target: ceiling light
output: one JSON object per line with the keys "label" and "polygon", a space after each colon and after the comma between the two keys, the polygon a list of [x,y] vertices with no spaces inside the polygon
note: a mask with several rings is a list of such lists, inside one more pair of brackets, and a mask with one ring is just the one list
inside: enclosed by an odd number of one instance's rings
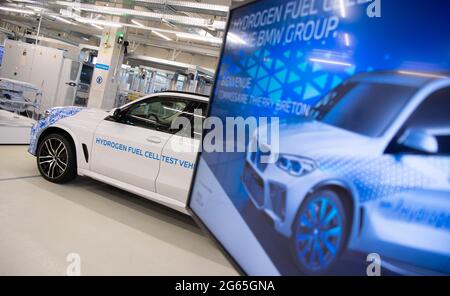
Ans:
{"label": "ceiling light", "polygon": [[0,7],[0,10],[11,12],[21,13],[26,14],[34,15],[35,13],[35,12],[28,10],[19,9],[7,7]]}
{"label": "ceiling light", "polygon": [[139,26],[140,27],[145,27],[143,24],[133,19],[131,22],[134,24]]}
{"label": "ceiling light", "polygon": [[112,22],[101,20],[86,18],[76,18],[76,20],[82,23],[85,23],[93,25],[105,26],[110,27],[114,27],[118,28],[124,26],[120,23],[116,22]]}
{"label": "ceiling light", "polygon": [[75,25],[76,24],[63,18],[58,16],[51,16],[54,18],[59,21],[63,22],[67,24]]}
{"label": "ceiling light", "polygon": [[204,36],[194,34],[186,33],[176,33],[177,37],[184,39],[196,40],[198,41],[209,42],[219,44],[223,43],[221,38]]}
{"label": "ceiling light", "polygon": [[104,28],[96,24],[92,24],[92,22],[90,25],[100,30],[104,30]]}
{"label": "ceiling light", "polygon": [[[172,39],[156,31],[153,31],[152,29],[151,33],[152,33],[163,39],[167,40],[168,41],[173,41]],[[141,28],[147,28],[146,26],[139,22],[135,20],[132,20],[131,22]]]}
{"label": "ceiling light", "polygon": [[162,38],[168,41],[173,41],[173,40],[166,36],[158,32],[154,31],[152,31],[152,33],[160,37],[161,38]]}
{"label": "ceiling light", "polygon": [[41,7],[39,7],[27,5],[25,7],[27,8],[35,11],[38,12],[42,11],[44,9]]}

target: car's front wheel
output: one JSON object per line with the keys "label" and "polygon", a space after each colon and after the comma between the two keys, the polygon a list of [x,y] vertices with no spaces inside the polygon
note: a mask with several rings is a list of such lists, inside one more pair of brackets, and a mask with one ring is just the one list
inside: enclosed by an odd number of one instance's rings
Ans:
{"label": "car's front wheel", "polygon": [[342,198],[335,192],[328,190],[319,190],[308,197],[303,203],[298,213],[294,222],[292,241],[291,242],[296,264],[302,273],[309,275],[320,275],[329,273],[333,268],[337,262],[345,247],[349,226],[349,220],[346,214]]}
{"label": "car's front wheel", "polygon": [[44,178],[49,181],[55,183],[65,183],[74,179],[77,175],[76,160],[75,152],[69,140],[59,134],[50,134],[43,139],[40,143],[37,150],[37,164],[39,171]]}

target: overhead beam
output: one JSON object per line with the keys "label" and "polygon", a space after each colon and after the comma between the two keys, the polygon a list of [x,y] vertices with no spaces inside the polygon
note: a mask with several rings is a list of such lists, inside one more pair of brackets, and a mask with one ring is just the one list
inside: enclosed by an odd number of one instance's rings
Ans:
{"label": "overhead beam", "polygon": [[166,6],[170,6],[176,8],[181,11],[189,12],[202,13],[211,15],[222,16],[226,16],[229,11],[229,7],[225,5],[220,5],[204,3],[188,1],[166,0],[135,0],[135,2],[146,3],[159,8],[163,8]]}
{"label": "overhead beam", "polygon": [[41,36],[26,34],[24,37],[31,39],[36,39],[40,41],[45,41],[57,44],[65,45],[66,46],[74,48],[72,49],[77,49],[78,47],[78,43],[67,39],[61,38],[56,36],[56,37],[49,38]]}
{"label": "overhead beam", "polygon": [[[87,35],[98,36],[99,30],[94,28],[95,27],[88,26],[81,24],[71,25],[63,23],[58,22],[58,21],[47,18],[46,19],[45,14],[42,23],[43,27],[63,33],[74,32],[82,33]],[[25,17],[17,15],[0,14],[1,16],[1,21],[8,22],[20,26],[29,28],[33,28],[37,27],[37,22],[34,24],[30,23],[30,18]]]}
{"label": "overhead beam", "polygon": [[203,67],[198,67],[200,66],[185,63],[152,57],[150,57],[142,55],[131,55],[126,58],[133,60],[139,61],[143,61],[153,65],[160,65],[169,67],[179,69],[186,71],[199,71],[208,75],[213,76],[216,70]]}
{"label": "overhead beam", "polygon": [[[217,30],[224,30],[225,28],[226,22],[217,20],[194,17],[183,16],[171,14],[131,9],[115,7],[103,6],[82,3],[62,1],[55,1],[58,5],[75,8],[84,11],[120,16],[132,16],[145,18],[162,21],[163,20],[186,26],[192,27],[213,28]],[[76,16],[67,14],[68,16],[76,18]]]}
{"label": "overhead beam", "polygon": [[[128,34],[127,39],[128,41],[159,48],[169,49],[175,49],[175,50],[193,54],[204,55],[214,57],[219,57],[220,53],[220,47],[216,47],[205,45],[188,43],[177,41],[168,41],[161,39],[144,37],[141,35]],[[63,28],[69,28],[73,32],[77,32],[92,35],[95,29],[80,25],[74,26],[62,24],[65,27],[57,26],[60,24],[53,21],[44,21],[42,33],[49,37],[63,41],[66,40],[65,39],[54,34],[45,29],[56,30],[64,33]],[[30,24],[30,19],[17,16],[6,15],[2,15],[2,21],[8,22],[23,27],[32,28],[36,26],[36,24]],[[165,31],[173,33],[173,31],[165,30],[160,31]]]}
{"label": "overhead beam", "polygon": [[220,48],[218,48],[207,46],[188,44],[181,43],[179,42],[151,39],[129,34],[127,37],[128,41],[152,46],[162,48],[169,49],[173,49],[181,51],[214,57],[219,57],[220,53]]}

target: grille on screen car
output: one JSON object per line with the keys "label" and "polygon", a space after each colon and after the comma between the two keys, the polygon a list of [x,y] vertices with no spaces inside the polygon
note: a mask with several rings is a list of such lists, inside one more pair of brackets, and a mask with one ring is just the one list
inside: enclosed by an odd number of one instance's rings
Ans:
{"label": "grille on screen car", "polygon": [[250,156],[251,161],[256,167],[260,172],[264,172],[267,168],[268,165],[266,160],[263,163],[263,157],[269,157],[271,154],[271,152],[269,148],[263,149],[267,151],[262,151],[258,146],[256,152],[252,152]]}
{"label": "grille on screen car", "polygon": [[263,206],[264,202],[264,182],[254,169],[247,163],[246,163],[243,175],[243,181],[251,197],[256,203],[259,207]]}

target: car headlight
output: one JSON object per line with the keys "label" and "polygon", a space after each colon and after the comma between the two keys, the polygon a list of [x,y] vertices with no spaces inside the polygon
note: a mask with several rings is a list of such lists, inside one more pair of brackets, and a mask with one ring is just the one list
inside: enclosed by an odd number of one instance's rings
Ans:
{"label": "car headlight", "polygon": [[316,163],[313,160],[306,158],[290,155],[279,155],[277,162],[277,166],[288,173],[293,176],[298,177],[304,176],[313,172],[317,167]]}

